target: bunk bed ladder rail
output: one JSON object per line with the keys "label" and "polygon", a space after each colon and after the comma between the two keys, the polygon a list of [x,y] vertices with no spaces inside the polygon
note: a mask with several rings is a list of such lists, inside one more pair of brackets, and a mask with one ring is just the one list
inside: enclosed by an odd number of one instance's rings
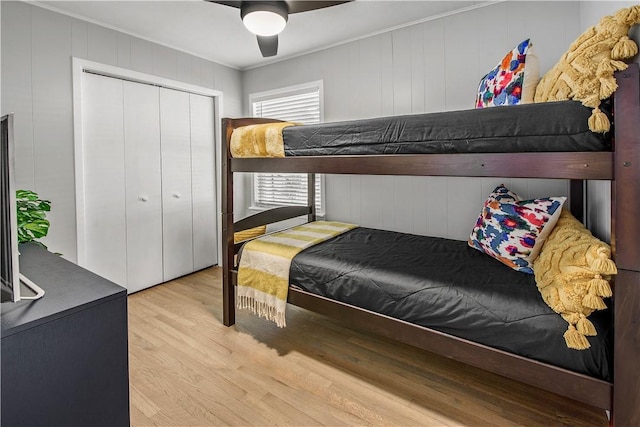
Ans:
{"label": "bunk bed ladder rail", "polygon": [[221,203],[222,211],[221,215],[222,229],[222,279],[223,323],[226,327],[235,324],[235,291],[234,286],[231,280],[231,268],[234,264],[235,251],[234,246],[233,193],[233,175],[231,169],[229,140],[233,129],[233,120],[229,119],[222,119],[221,128],[223,134],[221,140],[222,145],[221,172],[221,181],[222,193]]}
{"label": "bunk bed ladder rail", "polygon": [[235,289],[237,273],[235,266],[235,257],[244,242],[234,243],[234,233],[256,227],[302,216],[306,216],[308,222],[315,221],[317,216],[316,207],[316,177],[314,173],[307,173],[307,206],[293,206],[279,207],[254,214],[234,223],[233,174],[231,167],[231,154],[228,142],[232,133],[235,128],[249,124],[275,122],[279,120],[253,118],[239,119],[225,119],[222,122],[223,135],[222,140],[222,186],[223,190],[222,205],[222,227],[223,279],[222,283],[223,293],[223,325],[228,326],[235,324]]}

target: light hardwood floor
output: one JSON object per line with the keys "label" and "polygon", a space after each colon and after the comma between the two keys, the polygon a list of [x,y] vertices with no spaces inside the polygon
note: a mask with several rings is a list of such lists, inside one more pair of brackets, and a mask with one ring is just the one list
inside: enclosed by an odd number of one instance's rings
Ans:
{"label": "light hardwood floor", "polygon": [[292,306],[288,307],[286,328],[280,329],[268,322],[240,311],[235,327],[222,326],[220,268],[212,268],[130,295],[128,299],[129,327],[131,425],[192,426],[226,425],[243,426],[391,425],[396,426],[606,426],[607,420],[603,411],[371,334],[341,326],[339,322]]}

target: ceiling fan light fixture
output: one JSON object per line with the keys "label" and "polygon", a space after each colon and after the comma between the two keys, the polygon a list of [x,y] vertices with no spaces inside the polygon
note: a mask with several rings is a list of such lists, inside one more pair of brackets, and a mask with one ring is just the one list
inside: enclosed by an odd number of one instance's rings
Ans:
{"label": "ceiling fan light fixture", "polygon": [[285,2],[243,2],[241,9],[241,18],[246,28],[253,33],[259,36],[273,36],[278,34],[285,28],[288,17],[288,10]]}

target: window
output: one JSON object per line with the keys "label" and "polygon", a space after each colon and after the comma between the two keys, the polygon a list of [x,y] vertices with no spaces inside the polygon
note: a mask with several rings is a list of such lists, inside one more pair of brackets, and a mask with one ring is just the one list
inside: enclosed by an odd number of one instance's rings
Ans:
{"label": "window", "polygon": [[[308,124],[320,123],[322,119],[322,81],[250,95],[251,112],[254,117],[265,117]],[[307,205],[307,174],[279,173],[253,173],[253,206],[259,208],[266,208],[278,206],[301,205]],[[322,188],[323,178],[321,174],[316,174],[316,210],[318,214],[324,213]]]}

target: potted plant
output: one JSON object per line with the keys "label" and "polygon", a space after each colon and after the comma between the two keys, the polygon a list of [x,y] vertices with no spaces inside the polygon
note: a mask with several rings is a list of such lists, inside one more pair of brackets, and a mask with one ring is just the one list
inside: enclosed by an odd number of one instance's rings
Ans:
{"label": "potted plant", "polygon": [[29,190],[16,190],[17,217],[18,239],[19,243],[34,242],[46,248],[45,245],[37,240],[47,235],[49,229],[50,223],[46,218],[46,212],[50,211],[51,202],[47,200],[42,200],[37,193]]}

